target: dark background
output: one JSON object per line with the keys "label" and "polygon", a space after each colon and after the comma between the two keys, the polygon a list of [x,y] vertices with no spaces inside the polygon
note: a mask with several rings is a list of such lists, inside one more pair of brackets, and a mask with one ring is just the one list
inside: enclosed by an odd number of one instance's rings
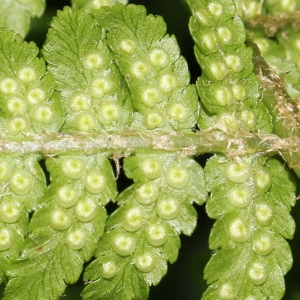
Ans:
{"label": "dark background", "polygon": [[[199,300],[207,285],[203,279],[203,270],[211,254],[208,245],[209,232],[214,222],[208,218],[205,212],[205,206],[201,207],[196,207],[199,216],[197,228],[191,237],[181,236],[182,245],[179,254],[179,259],[172,265],[169,264],[168,274],[164,277],[158,286],[151,287],[150,292],[150,300]],[[161,15],[165,20],[168,26],[168,33],[176,36],[182,52],[182,55],[186,57],[191,71],[191,81],[195,82],[196,78],[200,75],[200,69],[197,64],[193,54],[193,42],[189,34],[188,27],[189,11],[183,0],[134,0],[129,3],[140,4],[146,6],[148,13],[156,15]],[[61,9],[65,6],[71,3],[65,0],[52,0],[47,2],[47,8],[44,16],[40,19],[33,19],[31,30],[26,40],[30,41],[34,41],[41,47],[45,39],[46,35],[51,19],[56,13],[57,9]],[[299,243],[300,233],[297,229],[294,239],[290,244],[293,250],[294,265],[291,271],[287,274],[286,280],[287,291],[284,300],[300,300],[300,286],[298,282],[300,277],[300,257],[299,253],[300,247]],[[81,300],[80,294],[84,286],[82,281],[68,287],[62,299],[69,300]],[[295,219],[299,219],[300,215],[300,208],[298,204],[293,210],[292,214]],[[124,176],[120,188],[124,188],[131,183]],[[207,157],[203,156],[196,159],[203,165]]]}

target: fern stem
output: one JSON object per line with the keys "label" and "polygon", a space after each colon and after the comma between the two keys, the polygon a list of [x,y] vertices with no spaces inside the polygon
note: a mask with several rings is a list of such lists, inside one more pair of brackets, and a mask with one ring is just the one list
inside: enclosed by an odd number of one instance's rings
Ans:
{"label": "fern stem", "polygon": [[[113,154],[119,154],[123,156],[127,156],[133,152],[153,149],[171,152],[180,152],[185,156],[189,156],[198,154],[219,152],[227,155],[233,157],[240,155],[262,152],[273,154],[280,153],[281,155],[295,153],[299,150],[300,139],[296,136],[281,139],[277,135],[271,134],[254,134],[246,131],[240,132],[236,132],[224,131],[218,128],[214,128],[206,130],[194,132],[185,132],[155,131],[150,134],[145,131],[129,130],[104,132],[100,134],[92,134],[86,133],[69,135],[65,134],[53,133],[24,136],[21,140],[17,140],[10,138],[4,139],[0,139],[0,152],[7,155],[37,153],[46,157],[68,153],[72,151],[81,153],[90,154],[107,151]],[[292,164],[294,159],[290,159]]]}

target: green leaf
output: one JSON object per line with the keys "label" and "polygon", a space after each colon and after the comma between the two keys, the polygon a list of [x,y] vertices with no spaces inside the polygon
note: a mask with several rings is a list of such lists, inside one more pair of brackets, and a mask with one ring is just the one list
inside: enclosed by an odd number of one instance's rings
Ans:
{"label": "green leaf", "polygon": [[[74,251],[68,248],[67,244],[54,242],[52,242],[53,251],[44,252],[40,255],[21,262],[15,265],[9,270],[8,275],[14,278],[7,284],[3,300],[4,299],[10,299],[14,300],[21,299],[56,299],[62,294],[66,286],[65,283],[73,283],[77,281],[82,269],[82,261],[79,255]],[[38,246],[36,252],[42,251]],[[72,265],[68,264],[72,261]]]}
{"label": "green leaf", "polygon": [[82,294],[83,299],[95,300],[100,299],[126,300],[130,300],[135,298],[140,299],[147,299],[149,292],[149,288],[145,282],[138,273],[134,272],[135,267],[131,264],[126,264],[123,271],[116,275],[113,281],[109,280],[104,281],[100,279],[89,284],[84,290]]}
{"label": "green leaf", "polygon": [[215,155],[206,163],[205,172],[208,188],[211,194],[207,202],[207,211],[210,216],[217,219],[211,232],[209,242],[210,248],[216,251],[205,269],[205,278],[210,286],[204,294],[202,299],[227,299],[244,298],[251,295],[257,297],[268,297],[271,293],[277,299],[281,299],[284,293],[284,284],[283,277],[292,266],[292,258],[289,245],[283,238],[291,238],[294,232],[294,222],[289,213],[291,207],[295,200],[295,187],[294,182],[284,165],[274,158],[250,156],[233,161],[219,155]]}
{"label": "green leaf", "polygon": [[194,207],[185,201],[184,200],[181,204],[181,208],[180,212],[177,217],[173,220],[169,221],[170,225],[174,228],[176,232],[182,233],[189,236],[192,235],[193,232],[197,224],[197,212]]}
{"label": "green leaf", "polygon": [[245,46],[245,40],[246,32],[243,24],[239,18],[234,15],[235,11],[235,2],[230,0],[221,2],[209,1],[205,4],[200,1],[187,1],[193,13],[189,23],[190,31],[196,45],[195,50],[195,54],[202,70],[202,75],[197,81],[197,87],[198,93],[205,108],[201,111],[198,122],[199,127],[203,130],[216,125],[226,131],[235,131],[241,128],[254,132],[271,132],[272,128],[272,124],[267,109],[261,100],[260,89],[257,78],[253,74],[253,61],[252,63],[253,52],[252,48]]}
{"label": "green leaf", "polygon": [[[241,259],[239,259],[243,254],[243,247],[238,246],[233,249],[223,249],[215,253],[211,258],[209,262],[206,266],[204,272],[204,279],[206,279],[208,284],[211,284],[221,279],[225,273],[228,278],[230,276],[226,274],[232,274],[240,270],[241,265]],[[223,258],[226,257],[226,260]]]}
{"label": "green leaf", "polygon": [[73,9],[83,9],[87,12],[92,12],[99,9],[103,6],[112,6],[117,3],[127,4],[129,2],[126,0],[83,0],[73,0],[71,1]]}
{"label": "green leaf", "polygon": [[[95,15],[98,19],[101,25],[108,29],[110,32],[117,29],[122,29],[122,31],[117,31],[116,33],[117,41],[110,40],[110,44],[114,51],[118,49],[121,50],[123,45],[119,42],[124,39],[124,33],[128,34],[133,40],[141,43],[137,51],[141,52],[150,47],[164,36],[166,31],[166,25],[161,16],[155,17],[152,15],[146,16],[146,11],[145,7],[140,5],[128,6],[117,4],[111,8],[105,7],[100,11],[99,15]],[[123,52],[127,53],[124,48]],[[141,27],[142,24],[145,27]],[[115,51],[121,53],[120,51]],[[111,35],[110,39],[112,39]]]}
{"label": "green leaf", "polygon": [[131,118],[131,107],[130,96],[117,68],[112,59],[112,55],[106,45],[104,31],[91,16],[87,15],[82,11],[75,11],[66,6],[63,11],[59,11],[57,16],[53,20],[47,38],[43,53],[48,63],[48,69],[54,76],[57,90],[61,92],[63,106],[66,113],[66,119],[62,130],[65,132],[98,132],[104,129],[118,128],[127,125]]}
{"label": "green leaf", "polygon": [[14,30],[20,34],[25,37],[29,30],[30,18],[37,17],[41,17],[44,11],[45,7],[45,0],[31,0],[33,1],[23,0],[12,1],[0,0],[0,27],[5,27],[5,28]]}
{"label": "green leaf", "polygon": [[[73,283],[77,281],[80,275],[84,261],[90,260],[96,249],[98,240],[103,234],[107,215],[103,205],[115,197],[116,193],[115,179],[109,162],[105,153],[87,156],[79,155],[66,155],[47,160],[46,165],[50,173],[51,183],[48,187],[43,197],[39,198],[39,205],[34,213],[29,226],[30,235],[25,240],[22,255],[15,264],[10,266],[7,274],[12,277],[7,288],[6,295],[7,299],[18,299],[20,294],[13,292],[17,289],[22,291],[25,277],[30,276],[30,281],[25,288],[30,290],[26,299],[54,299],[63,293],[66,283]],[[30,271],[24,272],[27,267]],[[40,266],[35,268],[35,263]],[[43,284],[46,280],[47,285]]]}
{"label": "green leaf", "polygon": [[[75,87],[77,89],[83,89],[86,85],[86,75],[82,72],[83,68],[81,58],[89,52],[95,51],[99,43],[101,44],[102,30],[92,18],[81,11],[74,11],[69,7],[65,7],[64,11],[58,11],[57,15],[53,20],[47,38],[43,53],[49,65],[48,69],[55,75],[55,79],[58,89],[66,92]],[[104,63],[109,63],[109,61]]]}
{"label": "green leaf", "polygon": [[186,61],[181,55],[175,38],[166,34],[166,25],[160,16],[146,15],[146,9],[142,6],[126,6],[118,4],[110,8],[106,7],[94,14],[95,17],[104,28],[108,31],[107,36],[108,44],[112,52],[114,59],[126,81],[128,87],[132,95],[132,102],[133,106],[136,111],[131,126],[149,129],[188,130],[193,127],[198,116],[199,106],[194,85],[188,85],[190,78]]}
{"label": "green leaf", "polygon": [[[1,136],[10,136],[23,138],[24,134],[35,133],[49,132],[58,130],[62,124],[63,120],[63,114],[60,102],[60,97],[54,93],[54,81],[52,76],[45,74],[46,70],[45,63],[42,58],[38,58],[39,50],[33,42],[29,43],[23,42],[20,36],[13,32],[2,29],[0,32],[1,39],[0,46],[0,63],[2,67],[0,74],[0,103],[1,107],[0,116]],[[10,56],[10,60],[6,59]]]}
{"label": "green leaf", "polygon": [[[132,290],[136,289],[142,282],[136,283],[133,278],[139,278],[146,286],[158,284],[167,271],[167,261],[173,263],[177,260],[180,243],[179,235],[181,232],[190,235],[196,226],[196,212],[191,204],[195,201],[197,203],[203,203],[207,197],[202,168],[191,159],[185,158],[177,161],[171,154],[158,154],[142,153],[124,159],[124,167],[126,175],[134,180],[134,184],[120,194],[117,200],[121,206],[110,215],[106,224],[106,229],[103,237],[99,242],[99,246],[96,252],[96,260],[87,267],[84,278],[92,281],[84,290],[83,295],[85,299],[94,299],[94,295],[100,295],[98,299],[115,299],[110,295],[113,291],[111,287],[122,291],[122,295],[126,300],[128,296],[133,297],[138,297],[138,293],[132,295]],[[131,270],[132,274],[128,276],[127,265],[133,266]],[[111,264],[113,266],[106,271],[106,267]],[[147,299],[146,295],[141,299]]]}

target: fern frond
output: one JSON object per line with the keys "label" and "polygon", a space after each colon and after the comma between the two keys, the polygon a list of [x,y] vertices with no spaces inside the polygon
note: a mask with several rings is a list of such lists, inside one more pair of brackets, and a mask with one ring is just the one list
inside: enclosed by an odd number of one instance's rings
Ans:
{"label": "fern frond", "polygon": [[[117,197],[120,207],[108,219],[104,235],[96,252],[97,259],[88,266],[84,279],[90,281],[83,293],[84,299],[147,299],[149,286],[158,284],[167,271],[167,261],[172,263],[177,259],[180,242],[178,235],[182,233],[190,235],[196,226],[196,210],[190,205],[194,202],[201,204],[206,200],[206,191],[202,169],[196,162],[191,159],[167,153],[153,154],[149,151],[136,151],[135,155],[124,159],[126,176],[134,180],[134,184]],[[179,54],[179,50],[174,38],[165,35],[166,29],[163,20],[159,17],[148,15],[143,7],[117,5],[112,8],[103,9],[95,16],[108,32],[107,39],[115,61],[124,77],[131,93],[134,111],[134,117],[131,127],[154,130],[190,130],[196,121],[199,107],[194,86],[188,85],[189,79],[186,62]]]}
{"label": "fern frond", "polygon": [[[205,268],[205,278],[210,286],[203,296],[203,299],[264,299],[271,295],[276,299],[282,299],[284,292],[284,283],[283,276],[291,267],[292,259],[289,247],[284,238],[292,238],[294,231],[294,222],[289,214],[290,208],[295,202],[295,187],[288,172],[278,161],[262,153],[251,156],[241,156],[234,160],[217,154],[206,164],[205,173],[210,195],[207,205],[208,215],[217,220],[211,232],[210,241],[210,248],[216,251]],[[234,2],[229,0],[221,3],[213,1],[189,1],[193,15],[190,22],[190,29],[196,44],[195,52],[199,63],[203,68],[203,74],[196,83],[203,107],[199,120],[200,129],[215,126],[227,132],[241,129],[259,133],[272,131],[272,124],[266,107],[260,97],[260,87],[257,77],[253,74],[252,49],[245,46],[245,28],[240,19],[234,15]],[[280,191],[284,188],[285,192]]]}
{"label": "fern frond", "polygon": [[[39,200],[39,204],[31,220],[29,228],[30,234],[26,240],[21,259],[15,264],[10,266],[8,274],[12,278],[8,283],[5,293],[5,299],[17,299],[21,296],[16,291],[25,291],[27,299],[51,299],[59,297],[63,292],[67,283],[73,283],[77,281],[82,271],[83,263],[91,258],[96,248],[98,241],[103,234],[106,217],[105,205],[116,197],[116,185],[112,169],[105,152],[87,156],[72,152],[68,154],[46,159],[46,165],[50,175],[51,184],[47,188],[46,192]],[[97,131],[106,126],[125,125],[130,115],[130,108],[123,114],[119,111],[123,118],[114,118],[114,109],[121,106],[129,96],[125,88],[116,94],[121,79],[117,69],[113,65],[107,49],[96,34],[102,34],[102,29],[97,30],[92,18],[81,11],[76,11],[66,8],[53,22],[45,49],[45,57],[49,59],[49,70],[55,77],[55,88],[60,94],[66,116],[61,131],[66,132],[79,131],[83,132]],[[104,85],[93,86],[98,79],[108,80],[113,88],[98,96]],[[105,114],[101,105],[111,105]],[[24,285],[24,276],[30,276],[31,280]],[[23,272],[25,266],[32,270],[31,274]],[[66,77],[64,72],[74,72],[74,76]],[[92,122],[89,116],[98,114],[98,118],[94,118]],[[45,279],[49,282],[50,287],[44,285]],[[60,64],[53,63],[53,56]],[[95,31],[88,37],[87,33],[91,33],[94,27]],[[70,34],[69,41],[65,39]],[[108,75],[115,74],[115,78]]]}
{"label": "fern frond", "polygon": [[[216,221],[210,234],[209,245],[214,252],[203,273],[209,286],[202,299],[282,299],[285,289],[284,276],[291,267],[292,255],[286,239],[293,238],[295,223],[289,212],[295,203],[295,183],[287,168],[275,155],[279,154],[289,163],[297,164],[299,143],[299,106],[297,101],[299,80],[299,34],[290,28],[292,17],[273,27],[274,40],[267,39],[260,26],[242,20],[247,12],[251,16],[267,14],[272,19],[281,9],[287,11],[299,7],[295,1],[238,1],[237,10],[234,0],[186,0],[192,12],[189,27],[195,43],[195,54],[203,73],[195,85],[191,84],[187,62],[181,54],[175,37],[167,34],[165,21],[159,16],[148,15],[143,6],[121,4],[127,0],[72,0],[73,8],[65,7],[52,21],[42,53],[42,59],[36,44],[23,42],[21,36],[12,31],[0,30],[0,283],[7,282],[3,300],[59,299],[67,285],[77,282],[85,263],[90,263],[84,272],[85,288],[82,294],[83,299],[118,299],[122,300],[147,299],[151,285],[157,285],[168,270],[168,264],[177,261],[180,245],[180,234],[191,235],[197,224],[197,214],[193,204],[201,205],[207,200],[206,211]],[[29,17],[42,14],[44,2],[39,0],[5,1],[0,11],[4,25],[11,26],[18,10],[19,18],[14,25],[25,35]],[[123,157],[125,175],[134,182],[119,194],[110,158],[116,162]],[[203,153],[213,153],[203,169],[192,157]],[[108,217],[105,206],[112,200],[119,206]],[[264,62],[255,46],[247,38],[254,39],[268,64],[281,74],[282,78]],[[287,35],[290,43],[285,43]]]}

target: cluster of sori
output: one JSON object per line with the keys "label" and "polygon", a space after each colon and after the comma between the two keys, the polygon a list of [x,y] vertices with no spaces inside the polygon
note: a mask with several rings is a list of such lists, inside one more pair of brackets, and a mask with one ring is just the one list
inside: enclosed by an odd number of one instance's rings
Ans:
{"label": "cluster of sori", "polygon": [[[116,197],[116,182],[106,153],[91,156],[67,155],[47,160],[46,164],[51,176],[52,181],[45,193],[39,200],[39,206],[33,215],[29,226],[30,236],[26,239],[25,248],[22,254],[20,265],[10,269],[7,274],[13,277],[5,292],[5,299],[11,299],[17,287],[28,292],[28,298],[43,296],[56,300],[63,292],[65,288],[65,283],[73,283],[77,281],[82,271],[84,261],[88,261],[96,250],[98,241],[103,234],[107,216],[104,206],[108,202]],[[53,281],[54,290],[44,287],[43,281],[46,277]],[[33,270],[28,279],[28,272],[23,271],[24,265]],[[53,279],[51,274],[55,274]]]}
{"label": "cluster of sori", "polygon": [[[193,201],[201,205],[205,201],[206,195],[202,168],[193,160],[188,158],[176,162],[174,155],[168,154],[139,154],[125,159],[125,169],[126,175],[134,180],[134,184],[120,194],[117,200],[121,206],[109,217],[104,235],[96,254],[97,259],[87,268],[84,279],[93,281],[83,290],[83,298],[88,299],[110,299],[117,290],[121,299],[131,299],[135,297],[139,299],[146,299],[148,294],[148,285],[156,285],[167,272],[167,261],[173,263],[177,258],[180,242],[178,235],[182,233],[190,235],[196,226],[196,212],[192,205]],[[140,284],[133,284],[136,280]]]}
{"label": "cluster of sori", "polygon": [[[107,35],[109,46],[112,51],[115,60],[125,78],[132,96],[132,102],[135,112],[131,126],[140,128],[153,129],[159,129],[190,130],[195,124],[198,115],[199,107],[196,91],[194,86],[189,84],[190,78],[186,61],[180,54],[179,48],[174,37],[166,35],[166,25],[161,17],[155,17],[151,15],[146,16],[146,12],[145,8],[141,6],[131,7],[127,8],[121,5],[115,5],[113,10],[108,8],[101,13],[95,16],[101,25],[109,31]],[[133,13],[139,17],[139,22],[144,26],[137,26],[136,21],[131,18]]]}
{"label": "cluster of sori", "polygon": [[[1,130],[0,135],[2,138],[9,137],[18,137],[32,133],[40,133],[53,131],[57,131],[61,125],[62,121],[62,115],[59,98],[54,92],[54,81],[52,76],[45,73],[46,69],[44,60],[37,58],[39,50],[33,43],[22,43],[21,37],[12,32],[2,30],[0,33],[3,39],[2,45],[3,49],[3,54],[0,59],[3,67],[0,76],[0,104],[1,106],[0,119]],[[13,44],[7,47],[7,39],[11,40],[16,39],[17,47],[13,48]],[[19,51],[26,52],[23,55],[19,55]]]}
{"label": "cluster of sori", "polygon": [[210,217],[217,219],[212,230],[210,238],[210,248],[217,251],[212,257],[205,270],[205,277],[210,285],[202,299],[266,299],[271,295],[276,299],[282,299],[285,290],[283,276],[290,268],[292,263],[291,251],[285,238],[292,238],[295,228],[295,224],[289,213],[295,199],[294,194],[295,186],[284,166],[274,158],[267,158],[255,155],[245,157],[237,161],[231,161],[223,157],[216,155],[208,161],[204,171],[207,181],[208,189],[211,194],[207,204],[207,212]]}
{"label": "cluster of sori", "polygon": [[[57,91],[61,92],[63,107],[66,113],[66,118],[62,130],[67,133],[80,132],[95,133],[103,130],[114,129],[126,126],[131,120],[131,105],[130,96],[123,80],[115,64],[112,60],[112,56],[108,48],[104,39],[105,33],[93,18],[87,15],[82,11],[75,11],[67,6],[64,11],[58,12],[58,16],[53,20],[52,27],[49,31],[48,36],[48,42],[45,44],[43,53],[49,65],[48,69],[55,77]],[[71,21],[77,24],[77,29],[72,31],[72,25]],[[84,18],[87,18],[84,25],[79,25]],[[65,40],[63,35],[69,35]],[[70,32],[74,33],[70,37]],[[68,56],[65,55],[67,50]]]}
{"label": "cluster of sori", "polygon": [[295,10],[299,10],[300,6],[299,1],[295,0],[268,0],[264,1],[256,0],[236,0],[237,14],[243,18],[248,19],[252,18],[259,17],[263,14],[279,15],[286,12],[290,12]]}
{"label": "cluster of sori", "polygon": [[[51,174],[52,182],[47,190],[45,197],[41,201],[44,205],[42,209],[39,209],[33,218],[31,226],[34,226],[36,219],[41,218],[38,222],[40,227],[43,218],[44,223],[52,228],[51,234],[56,235],[60,233],[63,237],[63,241],[73,250],[79,250],[85,247],[89,253],[87,257],[91,256],[98,240],[103,232],[106,219],[106,213],[103,207],[108,201],[116,196],[116,189],[114,177],[106,154],[101,154],[90,156],[61,156],[56,159],[47,160],[47,168]],[[50,215],[50,218],[45,218],[45,214]],[[58,236],[54,242],[59,242]]]}
{"label": "cluster of sori", "polygon": [[191,9],[193,13],[190,23],[190,30],[196,44],[195,53],[203,73],[197,82],[197,87],[203,107],[200,113],[199,122],[198,122],[200,129],[216,126],[226,130],[235,130],[243,128],[251,131],[270,132],[271,128],[271,121],[266,108],[260,99],[261,96],[257,77],[253,74],[252,49],[245,46],[246,32],[243,23],[235,14],[235,5],[233,1],[205,1],[190,1]]}
{"label": "cluster of sori", "polygon": [[1,266],[0,279],[1,282],[5,280],[5,273],[10,263],[18,259],[20,251],[24,238],[27,234],[28,228],[28,215],[36,206],[38,198],[42,196],[45,188],[45,183],[44,176],[37,161],[38,157],[35,155],[24,157],[8,157],[2,154],[0,157],[0,262]]}
{"label": "cluster of sori", "polygon": [[[6,288],[5,299],[9,299],[16,290],[27,290],[31,299],[42,295],[49,298],[57,297],[64,292],[65,283],[76,282],[82,270],[83,262],[89,260],[96,248],[99,259],[89,269],[86,279],[96,280],[85,293],[86,298],[99,298],[99,292],[109,296],[112,292],[111,279],[123,291],[124,299],[136,297],[146,299],[149,285],[158,283],[166,272],[167,261],[175,262],[180,244],[178,236],[181,232],[190,235],[196,224],[196,213],[190,203],[203,203],[206,194],[202,169],[191,159],[169,155],[154,156],[150,153],[140,154],[126,160],[125,164],[128,174],[136,183],[119,197],[120,208],[110,217],[103,239],[99,239],[103,233],[106,219],[105,204],[116,197],[116,188],[112,170],[107,157],[110,153],[83,155],[75,152],[46,159],[46,166],[50,174],[51,182],[32,217],[29,228],[30,232],[19,264],[7,273],[12,278]],[[189,75],[186,62],[179,54],[179,49],[173,37],[165,36],[166,26],[160,17],[147,16],[144,7],[117,5],[92,17],[83,12],[65,8],[53,21],[42,53],[48,64],[49,78],[55,78],[55,89],[60,97],[65,117],[60,132],[85,135],[132,126],[147,129],[191,129],[197,121],[199,108],[195,86],[188,85]],[[51,266],[55,275],[51,280],[55,280],[55,290],[48,289],[43,283],[44,277],[50,276],[44,265]],[[24,287],[24,264],[35,271]],[[141,293],[135,291],[137,277],[142,288]],[[141,20],[137,23],[123,24],[135,20]],[[94,290],[100,280],[101,287]],[[146,228],[145,219],[150,224]]]}

